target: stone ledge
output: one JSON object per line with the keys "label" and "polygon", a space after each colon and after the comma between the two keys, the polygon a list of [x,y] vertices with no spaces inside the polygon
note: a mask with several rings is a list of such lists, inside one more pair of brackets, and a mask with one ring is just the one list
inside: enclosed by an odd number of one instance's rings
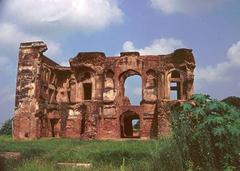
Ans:
{"label": "stone ledge", "polygon": [[92,164],[90,163],[69,163],[61,162],[56,164],[58,164],[58,165],[67,167],[78,168],[88,168],[92,167]]}

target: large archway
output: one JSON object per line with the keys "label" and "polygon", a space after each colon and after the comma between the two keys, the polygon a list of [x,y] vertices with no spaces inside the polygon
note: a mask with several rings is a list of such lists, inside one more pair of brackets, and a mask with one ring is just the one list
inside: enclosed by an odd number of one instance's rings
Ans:
{"label": "large archway", "polygon": [[125,92],[124,91],[124,96],[127,96],[129,98],[131,105],[139,105],[142,100],[142,80],[140,76],[138,75],[133,75],[135,76],[131,76],[126,79],[124,84],[124,88]]}
{"label": "large archway", "polygon": [[128,97],[129,100],[131,105],[140,105],[140,104],[142,100],[142,79],[141,74],[136,71],[132,70],[128,70],[126,71],[120,75],[120,82],[121,92],[122,96]]}
{"label": "large archway", "polygon": [[140,119],[139,115],[136,113],[131,111],[127,111],[122,114],[120,118],[120,124],[121,138],[140,138],[140,130],[141,126]]}

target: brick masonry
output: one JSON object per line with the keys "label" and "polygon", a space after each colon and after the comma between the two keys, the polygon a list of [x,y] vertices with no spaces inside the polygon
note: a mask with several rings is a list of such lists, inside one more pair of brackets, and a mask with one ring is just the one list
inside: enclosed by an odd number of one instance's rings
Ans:
{"label": "brick masonry", "polygon": [[[132,138],[150,139],[162,135],[167,135],[170,131],[170,123],[168,113],[164,107],[166,103],[173,100],[170,98],[171,92],[175,92],[177,101],[186,101],[192,94],[193,88],[195,61],[191,49],[177,49],[173,53],[165,55],[141,55],[137,52],[121,52],[120,56],[106,57],[104,53],[100,52],[81,52],[69,60],[70,67],[61,66],[47,57],[43,54],[47,49],[45,42],[27,42],[20,45],[18,66],[15,111],[13,123],[13,137],[16,139],[36,139],[44,137],[66,137],[86,139],[109,139]],[[124,96],[124,83],[127,77],[138,74],[142,79],[142,100],[139,106],[135,106],[131,105],[128,97]],[[141,127],[137,130],[133,130],[132,119],[137,119]]]}

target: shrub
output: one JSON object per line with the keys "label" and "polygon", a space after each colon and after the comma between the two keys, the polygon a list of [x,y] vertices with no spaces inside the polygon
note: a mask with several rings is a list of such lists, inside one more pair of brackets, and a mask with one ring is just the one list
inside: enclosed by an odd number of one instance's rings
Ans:
{"label": "shrub", "polygon": [[12,119],[9,119],[5,121],[0,130],[0,135],[11,135],[12,133]]}
{"label": "shrub", "polygon": [[231,168],[236,169],[240,166],[239,160],[240,148],[240,111],[236,108],[225,103],[220,101],[211,99],[208,95],[197,94],[192,97],[191,102],[186,102],[173,109],[172,114],[172,120],[174,136],[176,140],[180,150],[181,155],[185,162],[184,166],[187,170],[189,167],[189,163],[192,163],[194,170],[222,170]]}

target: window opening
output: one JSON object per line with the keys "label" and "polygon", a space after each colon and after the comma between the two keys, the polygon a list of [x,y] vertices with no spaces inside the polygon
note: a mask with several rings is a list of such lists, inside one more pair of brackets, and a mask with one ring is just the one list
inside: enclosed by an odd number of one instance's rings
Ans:
{"label": "window opening", "polygon": [[170,85],[170,99],[173,100],[177,100],[181,99],[180,94],[180,83],[178,82],[171,82]]}
{"label": "window opening", "polygon": [[92,83],[83,83],[84,93],[84,100],[91,100],[92,98]]}

